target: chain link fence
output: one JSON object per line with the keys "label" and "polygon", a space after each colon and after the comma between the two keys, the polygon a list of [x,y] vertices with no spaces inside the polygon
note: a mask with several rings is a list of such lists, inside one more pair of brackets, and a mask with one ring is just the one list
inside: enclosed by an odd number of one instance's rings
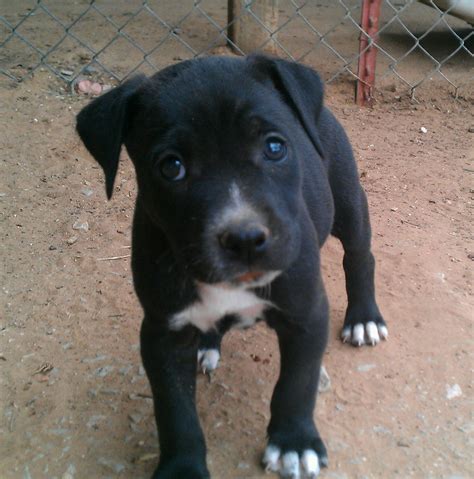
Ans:
{"label": "chain link fence", "polygon": [[[47,69],[57,77],[71,84],[82,78],[92,78],[106,83],[119,82],[139,71],[150,74],[174,62],[208,54],[242,54],[260,50],[312,65],[328,83],[367,81],[360,65],[366,54],[377,55],[375,85],[379,90],[406,91],[413,96],[424,88],[448,92],[455,96],[471,97],[474,80],[474,35],[469,14],[459,9],[474,0],[309,0],[147,0],[34,0],[4,1],[0,3],[0,74],[14,81],[22,81],[41,69]],[[368,17],[368,24],[360,21],[365,5],[379,3],[380,11],[376,18]]]}

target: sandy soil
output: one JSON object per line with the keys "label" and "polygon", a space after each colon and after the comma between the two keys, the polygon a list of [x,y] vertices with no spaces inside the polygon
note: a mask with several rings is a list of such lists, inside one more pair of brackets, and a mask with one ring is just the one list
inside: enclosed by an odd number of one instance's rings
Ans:
{"label": "sandy soil", "polygon": [[[74,132],[74,116],[89,99],[74,94],[40,70],[33,78],[17,86],[0,79],[1,150],[0,201],[0,479],[148,478],[159,455],[148,383],[140,364],[138,339],[141,311],[132,289],[129,261],[130,226],[136,187],[130,162],[123,156],[113,201],[106,201],[101,171],[84,150]],[[346,128],[352,141],[371,209],[378,301],[390,328],[390,339],[376,348],[357,349],[340,343],[338,336],[346,306],[340,245],[334,239],[325,246],[323,267],[331,303],[332,333],[325,362],[333,385],[318,398],[317,421],[330,453],[330,467],[321,477],[336,479],[406,478],[457,479],[473,477],[474,421],[472,403],[473,276],[474,138],[474,85],[466,72],[473,59],[463,50],[442,68],[461,88],[458,102],[448,96],[447,83],[436,75],[416,92],[421,103],[409,101],[393,78],[380,78],[381,89],[374,109],[359,109],[351,103],[353,86],[344,79],[328,87],[326,100]],[[268,406],[279,366],[275,335],[262,325],[245,332],[232,332],[224,339],[222,363],[210,383],[199,375],[198,406],[209,449],[208,462],[214,479],[256,479],[266,477],[258,465],[265,441]],[[198,14],[181,25],[181,34],[199,50],[214,41],[216,34]],[[55,67],[77,69],[87,61],[77,44],[66,42],[50,60]],[[104,60],[120,74],[128,73],[136,51],[118,43]],[[53,42],[53,28],[40,14],[24,24],[22,34],[35,36],[36,43]],[[422,42],[439,59],[454,46],[441,26]],[[11,43],[3,60],[21,74],[30,60],[24,44]],[[76,33],[100,44],[112,33],[87,17]],[[158,68],[189,55],[174,42],[163,46],[153,60]],[[306,60],[320,69],[326,80],[339,64],[321,47]],[[414,82],[427,72],[426,57],[412,55],[400,67]],[[394,25],[383,38],[399,56],[409,47],[403,28]],[[297,23],[280,36],[302,55],[313,40],[296,40],[301,25]],[[417,4],[415,15],[405,21],[422,32],[434,13]],[[329,39],[343,54],[350,54],[356,33],[352,30]],[[322,23],[339,19],[341,12],[332,12],[326,0],[317,3]],[[81,0],[63,11],[55,2],[53,10],[65,20],[86,4]],[[147,28],[157,27],[146,17],[128,27],[132,37]],[[216,18],[225,19],[225,9],[218,1],[202,4]],[[16,19],[21,2],[5,3],[5,16]],[[380,67],[386,68],[387,59],[380,55]],[[110,78],[97,75],[98,80],[111,84]],[[169,8],[163,15],[181,14]],[[465,25],[449,19],[462,30]]]}
{"label": "sandy soil", "polygon": [[[0,109],[4,127],[0,139],[2,174],[0,178],[1,257],[0,380],[0,478],[146,478],[153,469],[159,454],[148,385],[140,365],[138,339],[141,311],[132,289],[129,264],[130,224],[135,192],[134,176],[129,160],[122,161],[114,199],[106,202],[101,172],[79,143],[73,129],[75,115],[88,99],[66,93],[45,73],[17,86],[2,83]],[[472,236],[474,134],[467,131],[474,123],[469,101],[435,100],[417,105],[391,95],[380,96],[374,109],[360,109],[347,102],[350,85],[329,87],[326,99],[350,134],[371,208],[379,303],[389,324],[391,339],[376,348],[357,349],[340,343],[338,336],[345,308],[341,249],[334,239],[324,247],[324,273],[332,307],[332,333],[325,362],[333,383],[330,391],[320,396],[316,417],[330,454],[330,466],[323,478],[473,478],[472,450],[474,426],[472,415],[472,278],[474,246]],[[278,369],[278,353],[273,332],[263,326],[244,332],[231,332],[224,341],[222,362],[210,384],[200,375],[198,402],[209,450],[208,461],[213,477],[220,479],[264,477],[258,462],[264,446],[269,400]],[[88,231],[73,228],[87,221]]]}

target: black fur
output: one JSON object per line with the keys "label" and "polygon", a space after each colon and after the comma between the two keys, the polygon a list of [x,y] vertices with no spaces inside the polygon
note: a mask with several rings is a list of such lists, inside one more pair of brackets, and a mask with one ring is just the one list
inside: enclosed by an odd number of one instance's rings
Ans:
{"label": "black fur", "polygon": [[[133,227],[132,264],[135,288],[145,313],[141,331],[141,354],[153,393],[161,451],[160,463],[153,478],[209,478],[205,457],[206,448],[195,407],[196,352],[199,344],[220,346],[221,336],[233,321],[228,316],[217,330],[204,335],[191,324],[176,332],[170,328],[169,318],[198,299],[196,281],[211,283],[229,281],[247,269],[260,271],[279,270],[283,272],[272,284],[270,300],[278,307],[265,310],[265,320],[277,333],[281,354],[281,371],[271,402],[271,418],[268,428],[269,443],[279,446],[282,451],[314,449],[325,466],[328,457],[313,420],[320,365],[328,335],[328,306],[320,271],[319,249],[331,232],[343,242],[348,302],[345,326],[371,321],[384,324],[374,298],[374,260],[370,250],[370,229],[366,198],[361,187],[351,148],[343,129],[323,103],[323,85],[315,71],[298,64],[258,55],[243,59],[214,57],[192,60],[169,67],[150,78],[137,77],[91,102],[78,114],[77,129],[85,145],[105,171],[107,195],[111,197],[122,144],[126,147],[137,173],[138,191]],[[223,226],[218,221],[232,184],[237,184],[248,202],[255,208],[270,233],[262,253],[246,259],[232,257],[219,244]],[[279,133],[288,146],[287,158],[279,163],[266,161],[262,153],[266,133]],[[171,182],[161,176],[159,162],[169,154],[179,155],[186,167],[186,178],[181,181]],[[255,289],[257,296],[268,293],[260,289]]]}

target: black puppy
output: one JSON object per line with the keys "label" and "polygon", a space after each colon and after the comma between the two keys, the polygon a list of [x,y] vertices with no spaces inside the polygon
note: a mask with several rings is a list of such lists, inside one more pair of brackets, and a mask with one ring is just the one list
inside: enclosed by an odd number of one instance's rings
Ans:
{"label": "black puppy", "polygon": [[281,355],[280,375],[272,397],[267,447],[263,457],[264,466],[286,477],[317,477],[320,467],[327,465],[327,452],[312,419],[322,358],[328,335],[328,305],[320,273],[319,250],[330,233],[343,241],[348,303],[341,339],[357,345],[374,344],[387,337],[387,328],[376,304],[374,290],[374,259],[370,249],[370,228],[366,198],[361,188],[351,148],[343,129],[323,103],[323,86],[316,72],[301,65],[263,56],[243,58],[210,57],[188,61],[168,67],[150,78],[139,76],[91,102],[78,114],[77,127],[81,139],[105,172],[107,196],[111,197],[122,144],[126,147],[136,169],[138,191],[133,227],[132,267],[136,291],[144,310],[141,338],[141,355],[152,389],[162,457],[153,478],[195,479],[208,477],[205,443],[195,408],[195,379],[198,357],[202,367],[211,370],[218,364],[221,335],[232,326],[246,327],[263,318],[277,333]]}

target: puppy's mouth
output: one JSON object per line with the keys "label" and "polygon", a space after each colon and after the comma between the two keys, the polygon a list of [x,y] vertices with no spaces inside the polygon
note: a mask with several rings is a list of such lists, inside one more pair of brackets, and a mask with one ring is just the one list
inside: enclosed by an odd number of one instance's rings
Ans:
{"label": "puppy's mouth", "polygon": [[257,281],[265,275],[265,272],[260,271],[256,271],[254,272],[248,272],[236,277],[235,276],[235,281],[239,283],[245,283]]}
{"label": "puppy's mouth", "polygon": [[282,271],[249,271],[242,274],[236,276],[229,282],[233,285],[247,289],[250,288],[256,288],[265,286],[272,282]]}

